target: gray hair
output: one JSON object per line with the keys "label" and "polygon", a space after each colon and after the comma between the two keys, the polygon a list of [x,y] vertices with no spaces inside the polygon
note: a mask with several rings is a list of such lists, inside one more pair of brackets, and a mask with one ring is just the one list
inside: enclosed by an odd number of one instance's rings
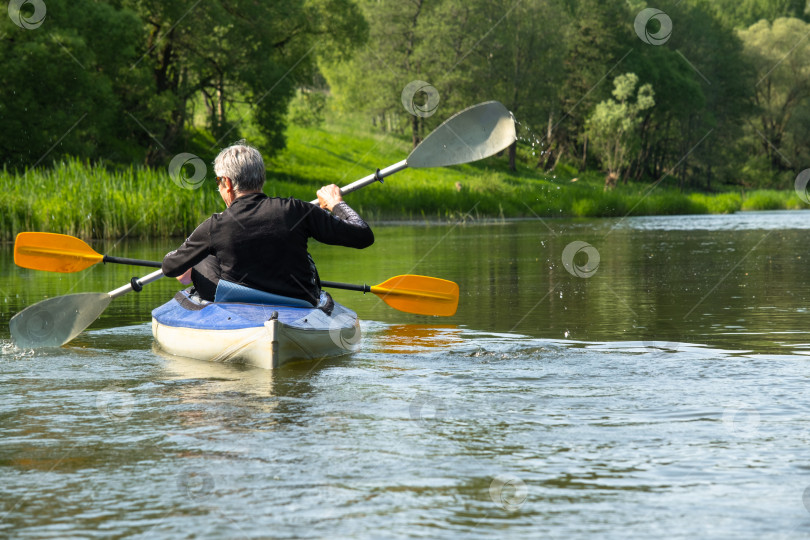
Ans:
{"label": "gray hair", "polygon": [[230,178],[236,191],[261,191],[266,178],[266,171],[262,156],[256,148],[248,145],[242,140],[222,150],[214,160],[214,170],[217,176],[224,176]]}

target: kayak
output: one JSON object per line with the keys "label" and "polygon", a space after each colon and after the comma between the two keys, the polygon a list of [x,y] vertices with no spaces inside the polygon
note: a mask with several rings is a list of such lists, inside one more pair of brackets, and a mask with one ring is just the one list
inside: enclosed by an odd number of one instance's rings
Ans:
{"label": "kayak", "polygon": [[177,293],[173,299],[152,311],[152,332],[158,347],[168,354],[213,362],[246,364],[273,370],[293,361],[317,360],[349,354],[358,348],[361,334],[357,314],[331,299],[328,306],[316,307],[267,303],[205,301],[185,290]]}

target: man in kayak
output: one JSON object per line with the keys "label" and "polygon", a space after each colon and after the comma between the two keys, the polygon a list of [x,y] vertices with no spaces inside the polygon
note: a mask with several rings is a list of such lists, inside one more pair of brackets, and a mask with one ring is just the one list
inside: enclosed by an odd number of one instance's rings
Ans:
{"label": "man in kayak", "polygon": [[375,239],[370,228],[343,200],[337,185],[323,186],[317,193],[320,207],[294,198],[267,197],[262,191],[265,180],[265,165],[258,150],[245,144],[238,143],[221,151],[214,161],[217,188],[227,207],[223,212],[214,214],[195,229],[181,246],[164,257],[161,268],[166,276],[176,277],[184,284],[193,283],[201,299],[213,301],[220,279],[279,295],[300,299],[316,305],[320,296],[320,283],[314,263],[307,250],[307,239],[313,238],[322,243],[358,248],[369,247]]}

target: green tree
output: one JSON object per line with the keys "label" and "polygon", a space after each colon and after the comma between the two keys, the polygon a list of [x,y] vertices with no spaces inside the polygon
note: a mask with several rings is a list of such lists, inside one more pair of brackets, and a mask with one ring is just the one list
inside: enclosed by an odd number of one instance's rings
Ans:
{"label": "green tree", "polygon": [[[419,142],[428,128],[460,109],[482,101],[495,99],[504,103],[525,125],[542,126],[558,107],[557,93],[564,75],[558,58],[565,53],[565,30],[569,17],[561,2],[515,2],[507,0],[473,0],[466,2],[447,0],[401,2],[366,0],[361,4],[370,26],[370,46],[358,53],[349,63],[326,66],[324,70],[342,108],[363,111],[385,129],[396,130],[408,125],[414,146]],[[402,94],[412,80],[429,82],[436,90],[442,114],[409,114],[401,103]],[[425,105],[426,95],[412,96],[418,105]],[[515,163],[515,146],[509,150],[513,168]]]}
{"label": "green tree", "polygon": [[639,144],[638,128],[642,120],[641,113],[655,105],[653,89],[649,82],[636,89],[639,79],[634,73],[626,73],[615,78],[613,94],[614,98],[600,102],[586,122],[586,128],[592,144],[607,170],[605,189],[613,188],[621,177],[623,168],[629,164],[629,156]]}
{"label": "green tree", "polygon": [[805,0],[700,0],[701,4],[714,12],[716,18],[725,24],[734,28],[745,28],[761,20],[773,21],[778,18],[785,17],[802,18],[807,21],[810,14],[810,4]]}
{"label": "green tree", "polygon": [[[312,80],[317,58],[341,58],[365,40],[365,21],[353,0],[313,0],[256,2],[252,0],[206,1],[115,0],[111,2],[50,0],[24,3],[22,12],[0,17],[0,81],[3,93],[0,114],[7,128],[0,136],[0,155],[8,166],[26,167],[64,155],[124,162],[143,160],[155,166],[189,145],[192,138],[205,142],[204,152],[238,138],[241,127],[249,123],[258,129],[261,147],[269,155],[283,146],[288,104],[301,82]],[[39,16],[32,7],[38,4],[47,8],[46,17],[32,25],[29,20]],[[204,108],[204,122],[195,122],[195,108]]]}
{"label": "green tree", "polygon": [[[560,93],[559,116],[552,137],[560,141],[560,151],[572,156],[581,156],[581,166],[585,168],[587,161],[587,142],[584,137],[586,120],[595,105],[610,95],[609,76],[614,72],[624,71],[623,64],[638,42],[633,31],[633,15],[623,3],[594,0],[568,0],[566,4],[570,19],[573,24],[566,38],[566,52],[561,58],[565,76]],[[557,21],[548,21],[551,25]]]}
{"label": "green tree", "polygon": [[[426,23],[424,52],[429,52],[432,62],[423,61],[437,76],[448,103],[453,103],[456,108],[477,102],[494,99],[502,102],[524,126],[530,126],[533,132],[539,132],[557,108],[558,90],[563,81],[564,73],[559,60],[565,53],[565,32],[569,21],[561,3],[556,1],[540,2],[515,2],[507,0],[481,0],[463,3],[463,8],[449,1],[438,8],[436,20]],[[513,144],[508,151],[510,168],[515,171],[517,144]],[[446,21],[456,21],[449,26]]]}
{"label": "green tree", "polygon": [[[676,178],[682,189],[688,184],[710,188],[713,178],[725,182],[734,180],[737,173],[739,128],[750,113],[749,99],[754,83],[752,71],[742,53],[742,44],[733,30],[721,24],[701,2],[665,2],[658,5],[672,21],[672,32],[665,44],[651,45],[637,39],[625,62],[626,68],[640,76],[640,80],[652,84],[656,93],[656,107],[647,111],[640,127],[641,140],[639,152],[627,171],[627,175],[638,180],[648,176],[656,180],[669,177]],[[637,14],[646,4],[639,4],[633,8]]]}
{"label": "green tree", "polygon": [[430,17],[430,11],[436,8],[436,3],[419,0],[404,2],[393,0],[360,0],[358,3],[368,24],[368,45],[360,50],[348,61],[324,61],[321,66],[330,87],[337,97],[337,109],[355,112],[366,112],[375,124],[387,131],[399,130],[404,126],[410,126],[414,147],[421,139],[423,117],[408,114],[402,104],[402,91],[412,80],[432,81],[423,71],[417,50],[423,39],[422,26],[425,19]]}
{"label": "green tree", "polygon": [[[27,28],[19,26],[4,12],[0,18],[0,116],[5,127],[0,133],[0,157],[5,165],[15,168],[28,168],[70,154],[93,158],[115,156],[124,145],[126,135],[120,129],[123,101],[120,95],[127,82],[139,77],[128,68],[136,58],[139,22],[134,12],[107,4],[84,0],[69,2],[62,0],[49,0],[44,18],[40,25]],[[36,15],[27,3],[16,22],[23,23]]]}
{"label": "green tree", "polygon": [[797,117],[807,119],[807,108],[810,104],[810,44],[806,39],[810,29],[810,24],[796,18],[778,18],[773,23],[763,20],[740,32],[745,48],[745,53],[756,69],[757,78],[753,99],[758,111],[749,124],[749,139],[762,155],[766,156],[773,171],[788,171],[808,156],[807,149],[806,129],[801,122],[796,122]]}
{"label": "green tree", "polygon": [[184,136],[190,123],[190,107],[200,96],[206,108],[207,126],[217,146],[238,138],[240,125],[249,118],[254,121],[264,139],[262,149],[269,155],[283,147],[286,112],[299,81],[311,79],[318,54],[330,57],[340,56],[334,50],[347,51],[363,41],[366,21],[351,0],[314,0],[294,2],[245,0],[198,2],[189,0],[174,2],[155,0],[131,0],[130,4],[144,20],[143,62],[148,65],[153,77],[155,93],[162,108],[143,110],[144,122],[155,126],[159,144],[153,145],[147,162],[158,163],[185,144]]}

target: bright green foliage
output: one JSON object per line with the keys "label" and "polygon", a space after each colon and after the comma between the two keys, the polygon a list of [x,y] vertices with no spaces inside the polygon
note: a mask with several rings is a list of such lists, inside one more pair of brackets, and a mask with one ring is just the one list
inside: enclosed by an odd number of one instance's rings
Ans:
{"label": "bright green foliage", "polygon": [[810,161],[809,132],[807,122],[810,117],[810,42],[806,39],[810,31],[810,24],[796,18],[778,18],[772,24],[763,20],[740,32],[740,36],[744,43],[746,56],[755,68],[757,75],[753,98],[758,110],[757,117],[749,124],[748,137],[749,145],[758,155],[766,156],[772,170],[790,170]]}
{"label": "bright green foliage", "polygon": [[796,209],[806,207],[799,199],[795,192],[791,191],[761,190],[750,192],[743,200],[741,210],[769,210]]}
{"label": "bright green foliage", "polygon": [[717,18],[730,26],[737,28],[745,28],[761,20],[772,21],[781,17],[807,18],[810,14],[810,4],[805,0],[697,0],[708,7],[712,8]]}
{"label": "bright green foliage", "polygon": [[[149,163],[160,162],[185,147],[184,136],[190,104],[196,96],[202,96],[208,118],[207,127],[215,140],[214,149],[224,146],[239,138],[244,119],[253,119],[261,137],[254,141],[268,156],[283,146],[287,107],[298,82],[310,79],[318,53],[333,56],[335,48],[346,52],[363,41],[364,21],[352,2],[345,0],[319,0],[291,2],[282,1],[258,2],[251,0],[165,2],[157,0],[130,0],[144,22],[143,61],[153,75],[156,94],[167,97],[167,107],[156,121],[163,124],[161,143],[151,150]],[[248,109],[238,106],[247,102]]]}
{"label": "bright green foliage", "polygon": [[[368,46],[361,49],[347,63],[322,62],[322,70],[332,90],[336,95],[336,108],[350,113],[365,112],[372,118],[374,123],[389,131],[412,125],[412,116],[407,113],[401,102],[401,93],[408,83],[414,80],[425,80],[431,84],[431,77],[423,72],[420,52],[423,21],[430,16],[430,11],[435,8],[435,3],[422,0],[403,2],[396,0],[359,0],[358,3],[369,25]],[[420,130],[417,118],[413,137],[418,141]]]}
{"label": "bright green foliage", "polygon": [[652,86],[648,83],[636,89],[639,79],[633,72],[618,76],[614,81],[613,99],[603,101],[597,105],[586,123],[590,141],[602,160],[608,172],[605,188],[615,187],[615,183],[621,176],[622,169],[628,165],[631,152],[639,146],[638,128],[642,120],[641,113],[655,105]]}
{"label": "bright green foliage", "polygon": [[290,104],[288,117],[290,122],[295,125],[302,126],[315,126],[323,124],[327,98],[323,93],[315,91],[305,91],[299,90]]}
{"label": "bright green foliage", "polygon": [[[556,128],[549,138],[562,139],[570,154],[583,155],[585,122],[596,104],[610,95],[609,75],[618,68],[618,73],[626,70],[623,63],[634,54],[633,47],[640,47],[640,43],[633,31],[633,19],[635,12],[619,2],[605,2],[601,0],[570,0],[565,2],[567,18],[557,17],[549,20],[554,26],[562,24],[566,28],[565,53],[561,58],[565,76],[562,87],[559,91],[559,119],[555,120]],[[566,20],[571,20],[570,26],[565,24]]]}
{"label": "bright green foliage", "polygon": [[6,195],[0,201],[0,238],[10,240],[20,231],[56,232],[89,238],[179,236],[186,236],[207,216],[222,209],[222,202],[211,182],[196,190],[183,189],[170,179],[165,169],[155,170],[131,166],[120,170],[108,169],[101,165],[91,166],[74,158],[54,164],[53,168],[36,170],[25,175],[5,170],[0,171],[0,187]]}
{"label": "bright green foliage", "polygon": [[[746,158],[738,144],[742,126],[751,112],[750,97],[755,82],[752,71],[742,54],[742,44],[734,32],[716,19],[714,11],[704,2],[683,0],[656,4],[672,21],[672,32],[666,44],[653,47],[639,40],[622,65],[655,87],[656,106],[648,112],[641,124],[641,147],[626,175],[637,180],[647,178],[670,185],[677,183],[679,188],[712,189],[712,184],[739,183],[739,160]],[[648,4],[636,1],[633,13],[637,13]]]}

